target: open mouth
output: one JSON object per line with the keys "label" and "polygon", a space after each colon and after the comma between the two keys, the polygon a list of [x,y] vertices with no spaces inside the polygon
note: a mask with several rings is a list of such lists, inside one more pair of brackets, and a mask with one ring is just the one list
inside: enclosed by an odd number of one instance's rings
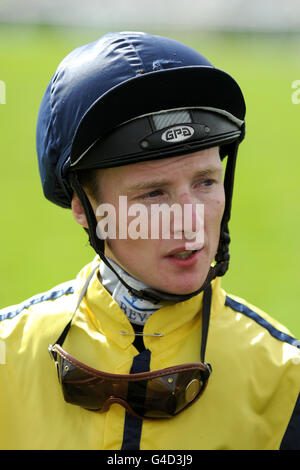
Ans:
{"label": "open mouth", "polygon": [[191,257],[197,250],[185,250],[180,252],[179,252],[172,255],[169,255],[170,257],[178,259],[187,259]]}
{"label": "open mouth", "polygon": [[203,246],[199,249],[195,250],[187,250],[183,248],[185,247],[181,247],[179,248],[174,250],[169,253],[166,257],[167,260],[177,267],[187,268],[196,265],[202,252]]}

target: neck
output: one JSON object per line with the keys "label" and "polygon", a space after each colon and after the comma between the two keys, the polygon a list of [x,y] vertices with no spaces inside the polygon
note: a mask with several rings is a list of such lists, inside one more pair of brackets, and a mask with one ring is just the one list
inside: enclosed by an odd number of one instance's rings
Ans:
{"label": "neck", "polygon": [[[100,273],[102,281],[102,284],[119,305],[132,324],[144,325],[148,319],[153,313],[164,305],[164,302],[157,303],[137,298],[131,295],[128,290],[120,281],[116,275],[103,261],[100,265]],[[131,287],[137,290],[141,290],[147,288],[147,286],[133,277],[125,271],[116,263],[110,259],[109,262],[121,278]]]}

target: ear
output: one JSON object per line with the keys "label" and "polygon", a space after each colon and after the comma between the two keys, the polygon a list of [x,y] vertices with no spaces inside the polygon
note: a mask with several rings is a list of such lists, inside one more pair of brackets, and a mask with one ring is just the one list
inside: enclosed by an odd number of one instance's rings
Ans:
{"label": "ear", "polygon": [[74,219],[82,226],[85,228],[88,228],[88,225],[86,216],[84,210],[80,201],[78,197],[75,192],[74,192],[71,206]]}

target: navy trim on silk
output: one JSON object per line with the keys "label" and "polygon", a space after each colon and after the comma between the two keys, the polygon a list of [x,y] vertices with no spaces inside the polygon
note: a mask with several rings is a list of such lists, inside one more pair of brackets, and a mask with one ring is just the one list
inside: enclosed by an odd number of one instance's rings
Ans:
{"label": "navy trim on silk", "polygon": [[289,423],[280,446],[280,450],[300,450],[300,393],[299,395],[296,404]]}
{"label": "navy trim on silk", "polygon": [[227,296],[226,297],[225,305],[231,308],[236,311],[245,315],[253,320],[268,331],[272,336],[281,341],[286,342],[300,349],[300,341],[293,337],[287,334],[282,332],[275,327],[257,313],[252,310],[247,306]]}
{"label": "navy trim on silk", "polygon": [[[126,410],[124,429],[123,441],[122,445],[121,450],[140,450],[140,443],[142,430],[142,426],[143,420],[132,415]],[[141,353],[134,357],[132,366],[130,372],[130,374],[150,371],[150,360],[151,354],[150,350],[145,350],[141,352]],[[131,392],[130,385],[134,386],[134,384],[129,383],[128,390],[128,395],[129,397]]]}
{"label": "navy trim on silk", "polygon": [[54,290],[49,291],[45,293],[34,296],[20,304],[10,311],[6,313],[0,315],[0,321],[13,318],[32,305],[34,305],[45,301],[52,300],[56,299],[62,296],[74,293],[74,288],[72,285],[64,289]]}

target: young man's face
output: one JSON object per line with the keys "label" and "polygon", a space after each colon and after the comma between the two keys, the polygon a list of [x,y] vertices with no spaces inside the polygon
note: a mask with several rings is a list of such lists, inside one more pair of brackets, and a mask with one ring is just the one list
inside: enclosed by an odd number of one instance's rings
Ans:
{"label": "young man's face", "polygon": [[[119,197],[125,195],[128,211],[133,204],[142,204],[145,208],[143,213],[148,219],[142,223],[148,226],[148,237],[143,239],[133,239],[127,234],[127,239],[114,239],[106,240],[106,255],[115,261],[134,277],[151,287],[174,294],[187,294],[199,289],[204,282],[218,246],[220,231],[220,225],[224,209],[225,200],[223,184],[223,169],[219,155],[219,149],[216,147],[186,155],[144,162],[98,171],[99,195],[96,200],[90,198],[95,212],[99,204],[110,203],[116,208],[116,232],[119,233]],[[163,238],[161,226],[158,239],[151,237],[150,228],[153,223],[153,212],[151,218],[151,208],[153,204],[170,206],[174,204],[181,208],[184,215],[184,206],[189,205],[190,214],[189,227],[196,233],[196,222],[203,223],[204,241],[193,244],[189,233],[184,230],[184,222],[182,214],[182,230],[178,231],[172,216],[168,238]],[[129,226],[134,217],[126,216]],[[202,207],[203,212],[197,210]],[[121,214],[124,220],[125,214]]]}

